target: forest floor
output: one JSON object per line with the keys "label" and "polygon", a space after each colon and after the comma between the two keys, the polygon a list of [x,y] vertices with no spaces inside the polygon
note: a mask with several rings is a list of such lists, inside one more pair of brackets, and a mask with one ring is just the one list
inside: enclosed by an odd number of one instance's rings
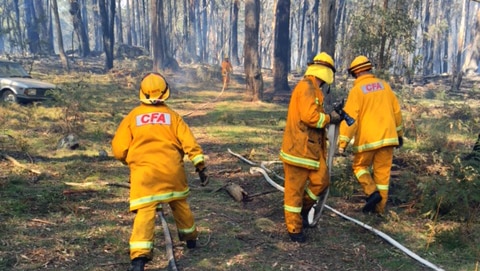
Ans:
{"label": "forest floor", "polygon": [[[189,200],[200,234],[197,249],[187,249],[184,242],[179,241],[169,207],[164,210],[172,237],[177,270],[415,270],[479,270],[480,252],[480,226],[477,218],[468,223],[422,213],[417,205],[422,196],[408,194],[418,192],[417,180],[441,175],[450,167],[428,154],[416,151],[416,142],[407,138],[404,149],[396,150],[391,183],[392,197],[385,216],[367,215],[360,212],[365,200],[350,171],[351,155],[335,157],[332,183],[336,185],[327,201],[329,207],[360,222],[361,226],[326,208],[316,228],[306,229],[307,243],[291,243],[286,231],[283,212],[283,194],[271,186],[262,175],[249,173],[251,166],[230,153],[229,149],[256,163],[277,160],[285,120],[287,103],[246,102],[241,71],[237,70],[231,85],[224,92],[219,77],[202,78],[199,67],[179,72],[165,72],[173,91],[168,104],[184,116],[205,152],[211,178],[208,186],[202,188],[191,164],[185,162],[191,188]],[[75,62],[76,71],[70,74],[63,71],[57,62],[36,62],[31,73],[60,85],[71,95],[64,104],[0,105],[1,152],[0,165],[0,270],[128,270],[128,241],[134,214],[128,212],[128,169],[111,157],[110,143],[116,128],[123,116],[138,103],[138,81],[144,71],[128,62],[105,74],[88,72],[104,65],[94,60]],[[168,262],[162,226],[158,218],[154,260],[147,264],[146,271],[168,270]],[[462,99],[468,100],[477,119],[479,107],[478,77],[466,78]],[[81,148],[72,151],[55,149],[58,139],[72,132],[79,135]],[[470,149],[476,138],[475,132],[473,137],[450,140],[445,148],[461,152]],[[224,188],[229,183],[239,184],[249,196],[243,201],[235,201]],[[432,107],[404,105],[408,114],[444,112],[433,102]],[[423,260],[419,262],[378,235],[378,231],[385,233]],[[432,86],[410,87],[412,91],[428,92],[445,82],[431,82]],[[282,168],[277,165],[271,168],[281,176]],[[6,158],[12,158],[28,168],[26,169]],[[106,158],[98,154],[104,150],[109,154]],[[40,176],[29,169],[41,170]],[[418,131],[419,141],[425,132]],[[270,80],[266,72],[266,84]]]}

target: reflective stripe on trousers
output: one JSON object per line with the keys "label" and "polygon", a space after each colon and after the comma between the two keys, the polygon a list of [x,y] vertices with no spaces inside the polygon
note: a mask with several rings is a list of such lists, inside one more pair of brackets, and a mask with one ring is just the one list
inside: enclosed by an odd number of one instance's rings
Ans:
{"label": "reflective stripe on trousers", "polygon": [[381,202],[377,206],[376,211],[383,214],[388,198],[388,191],[393,155],[393,151],[394,147],[390,147],[385,147],[375,150],[357,153],[354,156],[352,167],[353,171],[365,194],[367,196],[378,190],[382,198]]}
{"label": "reflective stripe on trousers", "polygon": [[[152,254],[154,242],[155,222],[157,207],[161,202],[154,202],[137,210],[130,239],[130,258],[133,259],[139,257],[146,257],[151,259],[153,255]],[[191,240],[195,240],[198,235],[194,221],[194,218],[186,199],[182,199],[169,202],[170,209],[172,210],[172,214],[176,224],[180,241]]]}
{"label": "reflective stripe on trousers", "polygon": [[284,199],[284,206],[285,220],[288,232],[293,233],[298,233],[302,231],[302,222],[301,211],[310,209],[316,201],[317,197],[322,191],[328,187],[329,183],[328,172],[326,162],[321,162],[319,170],[311,170],[291,165],[284,163],[285,182]]}

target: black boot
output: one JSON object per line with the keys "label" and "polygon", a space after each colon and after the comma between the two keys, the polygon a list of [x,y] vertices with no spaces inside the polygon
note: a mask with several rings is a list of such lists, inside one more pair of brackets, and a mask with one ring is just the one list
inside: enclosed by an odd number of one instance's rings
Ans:
{"label": "black boot", "polygon": [[366,200],[366,203],[362,210],[365,214],[366,213],[374,212],[375,210],[376,205],[382,200],[382,197],[381,197],[379,192],[377,191],[376,191],[370,195]]}
{"label": "black boot", "polygon": [[196,240],[187,240],[187,242],[186,240],[187,248],[192,249],[196,247]]}
{"label": "black boot", "polygon": [[302,224],[303,228],[309,228],[310,226],[308,218],[308,216],[310,209],[307,211],[302,209],[301,214],[302,220]]}
{"label": "black boot", "polygon": [[131,265],[129,269],[126,271],[144,271],[144,269],[145,265],[148,260],[146,257],[139,257],[137,258],[136,258],[131,261]]}
{"label": "black boot", "polygon": [[298,233],[289,233],[289,235],[291,239],[291,241],[300,243],[304,243],[306,241],[306,237],[304,233],[302,232]]}

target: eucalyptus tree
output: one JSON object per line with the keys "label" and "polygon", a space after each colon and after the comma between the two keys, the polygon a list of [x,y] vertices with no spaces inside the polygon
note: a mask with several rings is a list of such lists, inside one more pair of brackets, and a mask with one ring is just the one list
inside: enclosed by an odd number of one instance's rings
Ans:
{"label": "eucalyptus tree", "polygon": [[261,100],[263,95],[263,78],[260,65],[259,46],[259,32],[260,10],[260,0],[245,0],[245,17],[244,15],[245,22],[244,45],[244,54],[245,58],[244,62],[244,66],[246,81],[246,90],[247,98],[253,101]]}
{"label": "eucalyptus tree", "polygon": [[231,23],[232,27],[231,32],[231,61],[233,65],[237,65],[241,63],[240,62],[238,54],[238,23],[239,17],[240,1],[238,0],[233,0],[232,7],[232,14]]}
{"label": "eucalyptus tree", "polygon": [[151,32],[152,49],[153,66],[153,70],[158,72],[160,70],[168,68],[172,70],[178,70],[179,68],[177,61],[173,57],[169,49],[169,36],[166,32],[165,22],[164,20],[166,12],[170,12],[164,10],[164,6],[165,2],[161,0],[151,0],[151,19],[152,23]]}
{"label": "eucalyptus tree", "polygon": [[188,28],[186,40],[187,40],[187,46],[190,59],[195,62],[198,61],[198,57],[196,48],[197,42],[197,38],[195,26],[196,18],[197,18],[195,10],[198,5],[197,0],[188,0]]}
{"label": "eucalyptus tree", "polygon": [[108,71],[113,68],[114,56],[114,29],[115,7],[115,0],[99,0],[98,2],[101,20],[103,44],[105,55],[105,67]]}
{"label": "eucalyptus tree", "polygon": [[465,41],[465,33],[466,29],[465,29],[467,18],[467,7],[470,0],[461,0],[462,4],[461,14],[460,21],[457,43],[457,50],[456,52],[454,66],[452,74],[452,78],[451,91],[455,91],[459,90],[463,78],[462,61],[462,55],[464,47]]}
{"label": "eucalyptus tree", "polygon": [[470,47],[471,48],[466,54],[463,69],[467,75],[474,73],[478,71],[480,58],[480,9],[477,9],[475,17],[476,17],[475,24],[474,22],[473,27],[470,28],[472,40]]}
{"label": "eucalyptus tree", "polygon": [[78,41],[79,47],[79,55],[82,57],[87,57],[90,53],[89,39],[87,34],[85,25],[82,19],[80,2],[77,0],[70,0],[70,7],[69,11],[72,17],[72,22],[74,27],[74,31],[76,35]]}
{"label": "eucalyptus tree", "polygon": [[35,18],[35,10],[33,1],[26,1],[24,4],[25,10],[24,14],[26,27],[28,51],[32,54],[38,54],[40,51],[40,39]]}
{"label": "eucalyptus tree", "polygon": [[356,3],[347,3],[347,9],[349,9],[348,18],[346,21],[347,27],[341,50],[343,56],[349,59],[353,59],[357,55],[365,55],[374,63],[378,71],[385,72],[391,68],[394,54],[401,57],[403,52],[413,53],[415,49],[415,42],[413,32],[416,24],[412,16],[409,12],[409,7],[416,4],[417,1],[399,0],[393,1],[383,0],[382,3],[373,2],[353,1]]}
{"label": "eucalyptus tree", "polygon": [[122,0],[117,0],[116,6],[117,5],[116,9],[115,24],[116,33],[115,36],[117,37],[116,42],[117,43],[124,43],[123,34],[123,26],[122,22],[123,18],[123,14],[122,10],[121,5]]}
{"label": "eucalyptus tree", "polygon": [[55,23],[55,27],[57,35],[56,34],[57,41],[57,45],[59,54],[63,67],[66,71],[70,71],[70,67],[68,59],[66,56],[65,51],[63,45],[63,38],[60,20],[60,16],[59,16],[57,0],[53,0],[51,1],[52,5],[52,11]]}
{"label": "eucalyptus tree", "polygon": [[278,0],[275,7],[274,26],[273,62],[273,66],[272,70],[273,74],[273,85],[274,93],[290,92],[290,88],[288,84],[288,74],[290,70],[290,34],[289,30],[290,12],[290,0]]}
{"label": "eucalyptus tree", "polygon": [[335,23],[336,9],[335,0],[321,0],[321,29],[320,33],[321,39],[321,51],[326,52],[332,56],[336,55],[335,54]]}
{"label": "eucalyptus tree", "polygon": [[37,26],[38,31],[40,40],[40,51],[44,54],[53,55],[54,51],[52,21],[51,10],[50,5],[50,1],[34,0],[35,15],[35,19]]}

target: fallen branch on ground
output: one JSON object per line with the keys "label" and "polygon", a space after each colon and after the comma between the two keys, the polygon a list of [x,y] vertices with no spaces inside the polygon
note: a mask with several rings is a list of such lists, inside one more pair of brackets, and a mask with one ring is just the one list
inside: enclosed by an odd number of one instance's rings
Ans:
{"label": "fallen branch on ground", "polygon": [[112,183],[101,181],[97,182],[91,182],[79,183],[69,182],[65,182],[65,184],[71,186],[81,187],[96,186],[94,185],[101,186],[113,186],[125,188],[130,188],[130,186],[129,184],[117,183]]}
{"label": "fallen branch on ground", "polygon": [[22,164],[12,157],[6,154],[2,153],[0,156],[13,163],[14,166],[20,167],[24,169],[28,170],[33,173],[40,175],[42,174],[42,172],[34,169],[30,168],[27,166],[23,164]]}
{"label": "fallen branch on ground", "polygon": [[48,221],[35,218],[30,220],[33,222],[36,222],[46,224],[52,225],[56,225],[56,223],[50,222]]}
{"label": "fallen branch on ground", "polygon": [[63,193],[65,195],[84,194],[87,193],[95,193],[99,192],[96,190],[88,189],[86,190],[64,190]]}
{"label": "fallen branch on ground", "polygon": [[244,201],[248,198],[248,194],[240,185],[233,183],[231,183],[225,186],[225,190],[237,201]]}
{"label": "fallen branch on ground", "polygon": [[278,190],[268,190],[270,191],[266,191],[253,194],[247,196],[246,198],[249,199],[259,196],[260,196],[276,192],[278,192]]}

